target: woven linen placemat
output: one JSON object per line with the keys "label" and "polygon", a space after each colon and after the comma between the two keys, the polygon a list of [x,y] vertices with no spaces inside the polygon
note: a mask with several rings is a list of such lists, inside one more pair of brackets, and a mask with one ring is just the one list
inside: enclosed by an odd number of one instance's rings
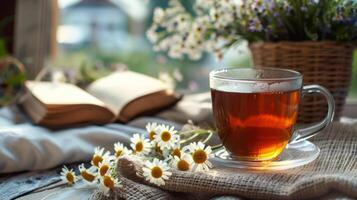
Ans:
{"label": "woven linen placemat", "polygon": [[131,157],[125,157],[119,160],[117,168],[123,187],[116,189],[107,197],[96,191],[91,196],[91,200],[132,199],[206,199],[216,196],[226,195],[237,196],[241,198],[266,199],[305,199],[318,198],[331,192],[336,192],[345,197],[353,198],[357,198],[357,124],[342,124],[336,122],[326,130],[311,139],[321,150],[319,157],[313,162],[304,166],[281,171],[253,171],[216,167],[205,173],[195,173],[172,170],[172,175],[164,186],[158,187],[149,184],[142,177],[142,162]]}

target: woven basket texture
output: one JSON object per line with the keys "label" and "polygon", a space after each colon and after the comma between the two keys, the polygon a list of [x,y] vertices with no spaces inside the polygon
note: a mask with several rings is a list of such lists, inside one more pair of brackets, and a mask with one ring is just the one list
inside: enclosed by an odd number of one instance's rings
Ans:
{"label": "woven basket texture", "polygon": [[[335,116],[334,120],[339,120],[347,97],[351,79],[352,69],[352,61],[354,46],[349,43],[341,43],[330,41],[313,42],[311,41],[306,41],[302,42],[275,42],[277,43],[268,42],[252,43],[249,47],[251,51],[255,67],[271,67],[291,69],[298,71],[303,74],[303,85],[318,84],[324,86],[331,92],[335,100]],[[298,123],[309,123],[316,122],[324,118],[327,112],[327,102],[320,94],[309,94],[304,97],[299,108],[299,112]]]}

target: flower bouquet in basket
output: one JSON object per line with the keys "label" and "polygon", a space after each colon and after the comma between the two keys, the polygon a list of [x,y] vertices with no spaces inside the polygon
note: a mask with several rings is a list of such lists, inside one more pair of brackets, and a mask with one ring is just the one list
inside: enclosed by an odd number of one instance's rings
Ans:
{"label": "flower bouquet in basket", "polygon": [[[186,57],[195,60],[200,59],[204,52],[212,53],[220,60],[223,56],[225,51],[239,42],[247,40],[250,48],[255,66],[289,68],[301,72],[304,76],[304,84],[319,84],[325,86],[334,96],[336,103],[336,112],[335,119],[339,118],[346,98],[350,81],[352,57],[357,39],[357,2],[353,0],[196,0],[192,8],[186,8],[178,0],[170,0],[167,8],[155,8],[153,22],[147,33],[148,38],[154,45],[154,51],[167,51],[170,57],[180,59]],[[300,122],[310,122],[322,119],[326,112],[324,102],[318,97],[305,97],[303,109],[300,109]]]}

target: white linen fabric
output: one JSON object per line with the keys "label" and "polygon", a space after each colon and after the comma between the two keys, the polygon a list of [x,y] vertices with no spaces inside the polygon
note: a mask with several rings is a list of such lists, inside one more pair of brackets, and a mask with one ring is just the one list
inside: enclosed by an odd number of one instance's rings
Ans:
{"label": "white linen fabric", "polygon": [[[71,163],[79,161],[88,161],[96,145],[111,149],[114,142],[119,141],[128,142],[130,136],[123,125],[115,124],[104,126],[91,126],[54,131],[39,126],[35,126],[28,122],[21,124],[11,124],[11,113],[6,109],[1,109],[0,134],[0,173],[19,172],[17,171],[31,170],[48,169],[62,164]],[[137,132],[141,132],[140,128]]]}
{"label": "white linen fabric", "polygon": [[182,100],[175,106],[173,108],[163,111],[157,115],[158,117],[172,121],[182,123],[186,123],[188,119],[193,121],[198,124],[212,124],[213,120],[211,100],[210,92],[205,93],[201,93],[188,95],[184,96]]}

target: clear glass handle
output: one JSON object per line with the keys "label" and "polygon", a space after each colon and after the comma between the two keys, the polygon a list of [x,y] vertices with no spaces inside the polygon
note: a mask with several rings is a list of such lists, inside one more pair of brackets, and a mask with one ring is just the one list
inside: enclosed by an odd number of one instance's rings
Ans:
{"label": "clear glass handle", "polygon": [[335,104],[333,96],[331,94],[326,88],[319,85],[307,85],[302,88],[302,98],[303,98],[305,94],[315,93],[319,93],[323,95],[326,99],[328,104],[328,111],[326,117],[320,122],[314,124],[308,127],[295,130],[291,139],[289,143],[295,143],[312,137],[318,133],[320,131],[326,128],[332,121],[334,116]]}

